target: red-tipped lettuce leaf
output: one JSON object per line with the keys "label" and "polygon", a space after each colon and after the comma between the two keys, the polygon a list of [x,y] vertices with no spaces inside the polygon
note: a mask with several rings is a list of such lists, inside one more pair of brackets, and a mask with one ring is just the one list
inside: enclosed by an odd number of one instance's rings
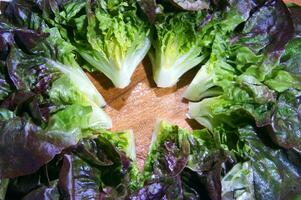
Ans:
{"label": "red-tipped lettuce leaf", "polygon": [[53,138],[47,138],[47,135],[38,127],[27,119],[23,117],[23,118],[16,117],[8,120],[0,120],[0,132],[1,136],[0,143],[0,152],[2,156],[0,158],[0,178],[12,178],[32,173],[38,170],[42,166],[54,158],[54,156],[60,153],[67,146],[60,141]]}
{"label": "red-tipped lettuce leaf", "polygon": [[276,108],[271,119],[271,124],[267,128],[269,134],[275,143],[282,147],[286,149],[295,149],[301,152],[301,128],[300,124],[301,118],[301,92],[290,90],[292,91],[287,91],[279,95],[277,102]]}
{"label": "red-tipped lettuce leaf", "polygon": [[265,4],[255,11],[250,17],[247,21],[245,25],[242,33],[241,42],[249,47],[256,52],[266,49],[265,51],[269,53],[280,53],[284,48],[287,42],[293,37],[294,33],[294,28],[292,19],[287,7],[281,0],[267,0]]}
{"label": "red-tipped lettuce leaf", "polygon": [[220,179],[221,173],[221,166],[227,159],[216,138],[207,130],[198,131],[191,134],[176,126],[173,126],[165,122],[161,122],[156,129],[151,148],[145,167],[144,175],[146,180],[144,186],[133,194],[130,199],[143,199],[146,195],[154,196],[153,199],[198,199],[200,198],[217,200],[221,199],[221,183]]}

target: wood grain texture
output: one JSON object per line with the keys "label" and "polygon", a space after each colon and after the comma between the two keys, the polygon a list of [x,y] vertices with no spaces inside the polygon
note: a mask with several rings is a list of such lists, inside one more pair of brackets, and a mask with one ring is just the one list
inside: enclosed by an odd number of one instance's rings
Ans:
{"label": "wood grain texture", "polygon": [[151,71],[151,63],[146,59],[140,64],[133,75],[131,84],[126,89],[120,89],[114,88],[111,82],[102,74],[98,73],[88,74],[89,77],[96,86],[99,91],[104,97],[108,105],[105,109],[106,111],[111,117],[113,121],[113,126],[112,130],[119,130],[132,129],[134,132],[136,141],[136,148],[138,165],[140,169],[147,154],[152,133],[155,123],[157,119],[164,119],[170,121],[170,122],[189,129],[196,128],[200,128],[200,126],[194,121],[187,119],[186,115],[187,111],[187,101],[183,100],[182,95],[183,91],[191,81],[198,69],[194,69],[181,78],[177,86],[165,89],[156,87],[153,81]]}
{"label": "wood grain texture", "polygon": [[[188,129],[202,128],[197,123],[192,120],[188,120],[186,116],[187,110],[187,101],[183,100],[182,95],[183,92],[200,67],[198,67],[190,71],[183,76],[175,87],[169,88],[167,89],[157,88],[152,78],[151,65],[147,57],[139,66],[133,75],[131,84],[126,89],[120,89],[114,88],[110,80],[100,73],[87,74],[99,91],[104,97],[108,105],[105,110],[111,117],[113,121],[113,126],[112,130],[123,130],[130,129],[134,130],[138,165],[141,170],[148,151],[152,133],[156,119],[163,119]],[[301,0],[293,0],[289,1],[301,4]]]}

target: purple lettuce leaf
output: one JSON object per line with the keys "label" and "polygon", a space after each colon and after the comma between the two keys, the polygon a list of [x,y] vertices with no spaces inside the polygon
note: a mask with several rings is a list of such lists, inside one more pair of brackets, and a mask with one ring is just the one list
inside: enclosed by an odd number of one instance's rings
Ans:
{"label": "purple lettuce leaf", "polygon": [[35,30],[39,33],[45,24],[42,19],[42,18],[38,17],[37,11],[34,7],[35,3],[30,0],[13,0],[11,1],[5,2],[3,3],[2,12],[3,14],[0,19],[3,21],[9,22],[9,23],[13,24],[21,29],[30,29]]}
{"label": "purple lettuce leaf", "polygon": [[169,186],[173,184],[170,181],[169,183],[165,181],[165,182],[156,181],[151,183],[145,184],[145,186],[139,190],[135,192],[128,197],[128,199],[135,200],[140,200],[144,199],[153,200],[167,199],[166,196],[166,191],[167,191]]}
{"label": "purple lettuce leaf", "polygon": [[127,199],[134,200],[140,200],[144,199],[155,200],[159,200],[164,199],[168,200],[177,199],[191,199],[191,200],[200,198],[200,195],[193,189],[189,187],[188,187],[184,189],[185,185],[184,184],[183,179],[180,175],[175,177],[163,178],[159,180],[156,180],[145,183],[144,187],[143,187],[139,190],[131,194]]}
{"label": "purple lettuce leaf", "polygon": [[260,200],[269,199],[293,199],[299,195],[301,191],[301,184],[300,180],[301,176],[301,154],[293,150],[284,150],[276,146],[266,137],[266,133],[258,131],[250,126],[239,129],[240,138],[245,144],[243,149],[246,157],[252,162],[253,180],[252,184],[254,188],[255,198]]}
{"label": "purple lettuce leaf", "polygon": [[13,111],[19,116],[24,116],[29,115],[37,124],[41,124],[43,122],[47,122],[50,116],[50,114],[58,109],[58,106],[54,105],[50,103],[44,102],[41,101],[42,97],[38,94],[28,91],[19,91],[12,93],[5,99],[4,99],[0,105],[1,108],[4,108]]}
{"label": "purple lettuce leaf", "polygon": [[228,159],[226,152],[220,147],[219,142],[216,134],[205,129],[201,130],[192,132],[194,137],[189,137],[189,141],[191,145],[191,151],[189,160],[187,168],[194,172],[197,177],[198,177],[199,183],[194,186],[193,188],[200,184],[201,184],[207,193],[209,199],[216,200],[221,199],[221,176],[222,166]]}
{"label": "purple lettuce leaf", "polygon": [[251,13],[259,6],[259,2],[252,0],[247,0],[243,1],[237,0],[229,0],[228,3],[232,9],[236,10],[237,14],[238,13],[246,20],[250,17]]}
{"label": "purple lettuce leaf", "polygon": [[[6,79],[7,78],[3,75],[4,74],[0,72],[0,102],[8,96],[11,92],[11,87],[10,85]],[[0,66],[1,68],[1,63]]]}
{"label": "purple lettuce leaf", "polygon": [[268,53],[274,53],[278,54],[282,51],[289,40],[293,38],[294,32],[294,28],[292,19],[288,9],[284,3],[280,0],[269,0],[264,3],[264,5],[257,9],[250,17],[246,22],[240,40],[243,44],[251,48],[254,52],[259,52],[264,49]]}
{"label": "purple lettuce leaf", "polygon": [[285,51],[282,56],[281,55],[280,62],[281,66],[283,66],[284,70],[288,71],[294,77],[300,82],[301,82],[301,57],[300,53],[301,49],[301,38],[295,38],[289,42],[286,46]]}
{"label": "purple lettuce leaf", "polygon": [[66,148],[66,144],[61,143],[60,141],[53,138],[47,138],[47,134],[43,133],[40,128],[24,117],[16,117],[6,120],[0,120],[0,132],[1,136],[0,143],[0,151],[1,155],[0,162],[0,178],[12,178],[23,175],[30,174],[36,171],[42,166],[51,160],[65,148]]}
{"label": "purple lettuce leaf", "polygon": [[85,139],[81,141],[76,145],[67,148],[60,154],[33,174],[19,177],[10,180],[6,198],[23,199],[31,200],[38,199],[44,200],[51,199],[124,199],[130,193],[128,188],[130,172],[129,164],[132,162],[122,151],[118,149],[108,140],[100,136],[94,139]]}
{"label": "purple lettuce leaf", "polygon": [[16,29],[14,32],[15,39],[16,43],[17,43],[21,44],[19,46],[23,47],[26,51],[30,52],[30,50],[37,46],[39,43],[49,36],[49,34],[47,33],[39,32],[31,30],[25,29]]}
{"label": "purple lettuce leaf", "polygon": [[[49,84],[49,79],[52,80],[53,76],[50,71],[44,66],[46,62],[45,58],[26,54],[21,50],[11,46],[10,52],[6,60],[6,66],[8,73],[8,75],[15,88],[18,90],[25,90],[48,89]],[[44,81],[43,83],[43,79],[48,80],[48,82]]]}
{"label": "purple lettuce leaf", "polygon": [[35,173],[23,176],[21,176],[11,179],[9,179],[9,184],[7,190],[6,199],[22,199],[24,196],[29,197],[40,195],[41,191],[40,187],[41,188],[50,187],[54,187],[57,183],[56,179],[58,178],[59,169],[61,164],[59,162],[59,158],[56,157],[49,163],[43,166],[37,171]]}
{"label": "purple lettuce leaf", "polygon": [[156,13],[157,5],[156,0],[139,0],[138,2],[140,6],[140,7],[144,13],[148,18],[148,19],[152,25],[153,24],[154,24],[156,20]]}
{"label": "purple lettuce leaf", "polygon": [[301,93],[293,90],[289,90],[279,95],[275,111],[272,116],[270,125],[266,127],[266,129],[273,141],[278,145],[286,149],[295,149],[301,152],[301,129],[300,125],[301,117]]}
{"label": "purple lettuce leaf", "polygon": [[10,47],[14,40],[13,35],[11,32],[12,31],[8,31],[4,28],[6,28],[6,25],[0,23],[0,59],[1,61],[5,61],[9,53]]}
{"label": "purple lettuce leaf", "polygon": [[153,24],[155,23],[157,19],[159,14],[163,14],[163,8],[169,11],[178,11],[179,9],[188,11],[192,11],[192,12],[201,10],[205,9],[209,9],[210,5],[210,1],[208,0],[198,0],[194,1],[186,0],[170,0],[166,1],[146,0],[138,0],[140,7],[143,12],[147,17],[150,23]]}
{"label": "purple lettuce leaf", "polygon": [[144,186],[129,197],[131,199],[143,199],[149,197],[149,199],[197,199],[201,198],[217,200],[221,199],[221,166],[227,159],[227,157],[219,145],[219,144],[214,135],[207,130],[196,131],[192,134],[183,129],[166,123],[167,122],[161,122],[156,129],[161,129],[152,137],[156,138],[152,144],[151,150],[145,165],[144,174],[145,181]]}
{"label": "purple lettuce leaf", "polygon": [[[104,199],[108,198],[110,199],[123,198],[128,194],[129,174],[129,170],[128,162],[131,162],[128,157],[123,157],[124,153],[113,146],[112,143],[101,137],[94,139],[84,139],[79,144],[72,148],[71,152],[64,154],[63,159],[63,164],[60,171],[58,186],[61,193],[61,197],[64,199]],[[123,162],[124,158],[128,161]]]}

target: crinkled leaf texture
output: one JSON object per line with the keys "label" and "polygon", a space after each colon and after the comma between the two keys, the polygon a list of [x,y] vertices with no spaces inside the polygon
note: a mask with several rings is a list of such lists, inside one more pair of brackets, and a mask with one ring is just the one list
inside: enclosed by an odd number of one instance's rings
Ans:
{"label": "crinkled leaf texture", "polygon": [[201,12],[194,13],[183,12],[179,13],[174,13],[166,14],[162,20],[156,22],[155,27],[156,29],[153,44],[153,48],[150,52],[149,56],[152,63],[154,81],[155,81],[158,87],[170,87],[176,84],[180,77],[186,72],[196,66],[207,57],[208,52],[206,52],[205,44],[206,42],[204,38],[206,35],[206,31],[198,31],[198,26],[204,19],[204,14]]}
{"label": "crinkled leaf texture", "polygon": [[223,188],[223,198],[226,199],[291,199],[297,199],[300,197],[301,187],[300,176],[301,178],[301,165],[300,154],[293,150],[286,150],[273,146],[269,146],[261,137],[265,137],[262,132],[257,132],[250,126],[239,129],[239,139],[245,144],[242,145],[245,156],[249,161],[237,164],[226,175],[222,180]]}
{"label": "crinkled leaf texture", "polygon": [[[129,136],[130,132],[124,132],[114,133],[105,131],[100,133],[93,139],[82,139],[79,143],[64,150],[61,154],[45,165],[38,171],[33,174],[28,175],[11,179],[7,189],[7,198],[16,199],[23,198],[27,200],[42,199],[124,199],[130,192],[129,184],[134,180],[133,171],[135,171],[135,161],[130,159],[124,151],[126,145],[133,145],[127,136]],[[113,138],[113,143],[106,138]]]}
{"label": "crinkled leaf texture", "polygon": [[288,71],[291,75],[292,76],[296,78],[299,82],[300,85],[301,79],[301,64],[300,66],[301,60],[301,56],[299,52],[301,51],[301,38],[296,38],[292,40],[286,45],[286,46],[284,54],[282,55],[280,60],[280,64],[284,66],[284,70]]}
{"label": "crinkled leaf texture", "polygon": [[[9,3],[3,16],[0,26],[1,54],[1,87],[4,92],[0,99],[1,117],[0,136],[1,140],[1,162],[1,178],[9,178],[28,174],[36,171],[64,149],[71,145],[75,145],[81,138],[93,135],[93,129],[107,128],[111,127],[111,120],[101,108],[104,104],[103,99],[96,89],[75,61],[72,45],[62,39],[60,33],[56,28],[50,29],[44,26],[36,27],[36,31],[25,28],[29,22],[34,24],[36,20],[42,20],[32,13],[32,17],[22,15],[26,10],[25,4],[18,4],[14,1]],[[51,33],[50,35],[39,30],[40,28]]]}
{"label": "crinkled leaf texture", "polygon": [[126,2],[120,1],[102,1],[88,2],[82,1],[77,4],[71,0],[63,5],[61,10],[55,14],[57,23],[62,24],[67,24],[73,29],[66,34],[72,35],[71,42],[76,46],[76,50],[80,55],[89,65],[105,74],[113,83],[117,88],[125,88],[130,82],[131,76],[138,65],[146,55],[151,45],[150,38],[150,29],[149,24],[138,17],[136,1],[131,0]]}
{"label": "crinkled leaf texture", "polygon": [[292,19],[288,9],[284,3],[280,0],[271,0],[267,1],[255,11],[247,21],[242,32],[242,36],[240,39],[241,42],[248,46],[253,50],[257,52],[264,48],[268,48],[265,50],[270,53],[274,52],[277,53],[282,50],[288,41],[293,38],[294,32],[294,27]]}
{"label": "crinkled leaf texture", "polygon": [[301,8],[300,6],[295,4],[290,4],[292,5],[287,5],[291,14],[293,22],[294,22],[295,34],[295,36],[300,37],[301,37]]}
{"label": "crinkled leaf texture", "polygon": [[286,149],[297,149],[300,153],[301,147],[301,129],[300,124],[301,114],[300,109],[301,91],[289,90],[279,95],[275,111],[272,116],[271,124],[265,128],[273,140],[273,141],[280,146]]}
{"label": "crinkled leaf texture", "polygon": [[[212,50],[209,61],[201,68],[184,94],[184,97],[193,101],[197,101],[205,97],[212,96],[216,96],[221,91],[217,90],[221,87],[225,89],[228,85],[223,82],[226,81],[232,82],[237,75],[245,73],[254,76],[258,81],[262,81],[271,73],[286,45],[292,38],[294,34],[294,27],[291,16],[287,8],[282,1],[267,1],[262,5],[259,4],[255,11],[256,6],[251,3],[247,6],[242,1],[237,4],[233,3],[223,17],[221,21],[217,23],[222,31],[216,31],[215,38],[212,46]],[[228,24],[232,24],[230,31],[232,32],[236,28],[242,26],[242,31],[236,37],[232,34],[228,34],[225,28]],[[236,19],[239,15],[239,20]]]}
{"label": "crinkled leaf texture", "polygon": [[208,199],[220,199],[221,187],[220,179],[222,163],[226,161],[226,156],[213,135],[208,130],[197,131],[191,134],[187,131],[176,126],[171,125],[163,121],[157,123],[152,140],[152,144],[150,148],[150,152],[146,161],[144,172],[144,178],[145,182],[143,187],[131,195],[129,199],[141,199],[145,198],[156,199],[197,199],[201,198]]}
{"label": "crinkled leaf texture", "polygon": [[[4,14],[1,18],[4,23],[2,24],[4,30],[3,35],[4,45],[3,49],[6,49],[16,43],[18,47],[31,55],[27,55],[19,51],[13,55],[19,55],[21,59],[28,58],[28,62],[43,62],[38,64],[43,64],[47,61],[39,57],[44,57],[49,59],[47,62],[62,73],[68,76],[79,89],[83,93],[93,101],[100,107],[105,106],[104,100],[95,87],[80,68],[75,59],[75,52],[76,48],[68,41],[63,38],[65,30],[60,27],[52,27],[52,25],[48,25],[37,13],[31,11],[36,9],[34,6],[40,7],[45,4],[46,5],[51,4],[52,9],[62,6],[63,2],[42,1],[37,2],[33,2],[29,5],[24,1],[18,2],[13,1],[6,6],[4,10]],[[22,67],[20,67],[11,70],[20,70],[17,78],[26,73],[26,70],[22,71]],[[10,77],[14,83],[19,80],[14,80],[14,77]],[[1,55],[6,55],[10,52],[5,52]],[[20,63],[20,65],[25,65],[28,63]],[[57,61],[57,65],[53,63]],[[10,72],[14,75],[14,71]],[[31,58],[32,55],[35,59]],[[64,65],[60,65],[61,62]],[[16,84],[21,84],[17,82]]]}
{"label": "crinkled leaf texture", "polygon": [[[221,16],[213,16],[215,17],[200,30],[204,30],[208,29],[205,34],[211,34],[212,38],[209,44],[211,51],[209,58],[205,64],[201,68],[196,75],[188,87],[185,91],[183,96],[188,99],[193,101],[197,101],[203,98],[210,96],[214,96],[220,94],[220,90],[216,86],[221,87],[218,85],[218,81],[229,80],[231,81],[234,77],[236,73],[235,68],[228,61],[230,57],[230,43],[231,45],[230,37],[234,29],[247,19],[248,13],[251,11],[247,9],[243,14],[241,13],[240,6],[243,7],[242,2],[240,2],[236,5],[233,1],[228,11]],[[243,53],[248,54],[253,61],[255,57],[251,55],[245,50],[241,51],[237,51],[241,53],[244,58]],[[224,86],[224,83],[220,84]]]}
{"label": "crinkled leaf texture", "polygon": [[177,11],[180,7],[181,10],[192,11],[197,11],[207,9],[209,9],[210,5],[210,1],[206,0],[192,0],[194,1],[188,0],[171,0],[160,2],[162,1],[150,0],[138,0],[140,7],[143,12],[147,17],[150,23],[153,24],[161,17],[157,15],[163,14],[162,13],[164,9],[163,6],[159,3],[163,3],[165,5],[167,10]]}
{"label": "crinkled leaf texture", "polygon": [[[249,18],[244,17],[243,19],[248,20],[243,24],[242,34],[238,37],[230,38],[222,33],[216,34],[213,44],[210,58],[207,62],[200,70],[184,94],[185,97],[194,101],[203,100],[200,102],[194,103],[190,103],[189,115],[203,125],[212,130],[218,123],[223,122],[227,123],[231,126],[236,126],[235,122],[231,119],[234,116],[243,116],[248,118],[251,116],[258,127],[270,126],[272,122],[272,116],[277,106],[277,97],[280,93],[292,88],[300,90],[300,82],[297,76],[289,72],[293,69],[297,71],[298,67],[286,62],[294,59],[298,60],[298,55],[290,47],[294,44],[298,47],[297,39],[291,40],[294,32],[294,29],[291,17],[285,5],[280,1],[267,1],[252,12]],[[285,33],[287,31],[287,37],[277,37]],[[283,51],[287,46],[287,51],[282,55]],[[287,27],[285,31],[280,27]],[[240,9],[239,5],[236,9]]]}

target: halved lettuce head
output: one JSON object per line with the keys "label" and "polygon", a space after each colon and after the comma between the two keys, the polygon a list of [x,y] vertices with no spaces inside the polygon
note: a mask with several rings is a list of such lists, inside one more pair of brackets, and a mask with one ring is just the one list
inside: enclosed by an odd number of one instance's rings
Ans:
{"label": "halved lettuce head", "polygon": [[[66,39],[76,47],[76,51],[86,62],[87,68],[92,71],[97,70],[105,74],[117,88],[123,88],[129,85],[132,75],[139,64],[143,59],[147,53],[150,47],[150,28],[147,22],[141,19],[137,13],[137,2],[133,0],[127,1],[91,1],[71,1],[61,2],[56,10],[52,13],[54,17],[50,18],[56,26],[60,27],[61,31]],[[65,29],[66,26],[70,28]]]}

